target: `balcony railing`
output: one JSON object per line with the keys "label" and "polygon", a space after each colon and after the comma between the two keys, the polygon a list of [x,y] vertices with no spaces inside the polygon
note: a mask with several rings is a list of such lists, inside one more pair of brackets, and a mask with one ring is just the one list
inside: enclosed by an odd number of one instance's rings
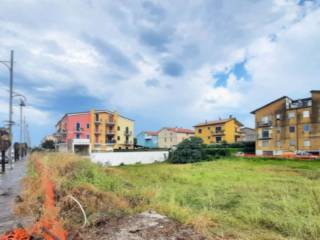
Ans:
{"label": "balcony railing", "polygon": [[108,130],[106,133],[106,135],[114,135],[116,133],[112,130]]}
{"label": "balcony railing", "polygon": [[261,122],[257,122],[257,127],[263,127],[272,126],[272,121],[259,121]]}
{"label": "balcony railing", "polygon": [[259,137],[258,135],[258,140],[266,140],[271,139],[271,136],[270,135],[266,136],[264,136],[260,135]]}
{"label": "balcony railing", "polygon": [[216,131],[212,131],[212,135],[224,135],[225,134],[225,130],[214,130]]}
{"label": "balcony railing", "polygon": [[108,146],[113,145],[117,142],[113,141],[108,141],[107,140],[106,145],[110,145]]}
{"label": "balcony railing", "polygon": [[124,134],[126,136],[131,136],[132,135],[132,131],[125,131]]}
{"label": "balcony railing", "polygon": [[105,123],[108,125],[114,125],[116,123],[112,120],[109,120]]}

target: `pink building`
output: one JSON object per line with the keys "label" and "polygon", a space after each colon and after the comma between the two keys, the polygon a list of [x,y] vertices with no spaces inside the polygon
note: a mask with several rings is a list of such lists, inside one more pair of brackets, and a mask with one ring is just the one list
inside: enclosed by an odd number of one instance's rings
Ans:
{"label": "pink building", "polygon": [[85,112],[81,113],[72,113],[64,115],[64,117],[56,124],[57,130],[57,132],[60,132],[61,134],[60,142],[62,142],[66,143],[70,140],[75,139],[90,139],[90,112]]}

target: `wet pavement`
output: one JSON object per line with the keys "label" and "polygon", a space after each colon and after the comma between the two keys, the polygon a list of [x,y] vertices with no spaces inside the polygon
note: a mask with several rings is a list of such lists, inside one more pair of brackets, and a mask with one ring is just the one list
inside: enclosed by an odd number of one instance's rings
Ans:
{"label": "wet pavement", "polygon": [[9,164],[6,165],[6,170],[7,170],[5,174],[0,173],[0,234],[14,227],[19,223],[20,223],[20,219],[16,218],[13,213],[14,205],[16,196],[20,193],[20,185],[21,179],[25,176],[26,172],[27,160],[19,160],[14,165],[14,169],[10,171]]}

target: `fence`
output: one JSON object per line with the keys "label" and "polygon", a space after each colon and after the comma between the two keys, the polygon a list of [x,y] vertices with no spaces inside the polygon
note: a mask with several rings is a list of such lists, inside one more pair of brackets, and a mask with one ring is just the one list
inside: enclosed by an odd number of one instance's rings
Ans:
{"label": "fence", "polygon": [[144,164],[148,164],[156,162],[162,162],[166,160],[167,160],[169,153],[168,151],[142,151],[140,152],[117,152],[95,153],[91,153],[90,157],[93,162],[97,163],[101,163],[105,165],[116,166],[123,164],[127,165],[131,164],[135,164],[139,163]]}

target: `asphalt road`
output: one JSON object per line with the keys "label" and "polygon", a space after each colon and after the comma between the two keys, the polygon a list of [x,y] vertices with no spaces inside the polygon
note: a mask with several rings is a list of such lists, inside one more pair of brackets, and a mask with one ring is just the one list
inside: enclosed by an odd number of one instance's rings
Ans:
{"label": "asphalt road", "polygon": [[21,179],[25,176],[26,172],[27,160],[22,160],[16,162],[13,170],[10,170],[8,164],[6,165],[7,170],[5,174],[0,174],[0,234],[6,231],[15,227],[19,222],[20,224],[20,219],[16,218],[13,213],[14,204],[16,196],[20,193],[20,183]]}

